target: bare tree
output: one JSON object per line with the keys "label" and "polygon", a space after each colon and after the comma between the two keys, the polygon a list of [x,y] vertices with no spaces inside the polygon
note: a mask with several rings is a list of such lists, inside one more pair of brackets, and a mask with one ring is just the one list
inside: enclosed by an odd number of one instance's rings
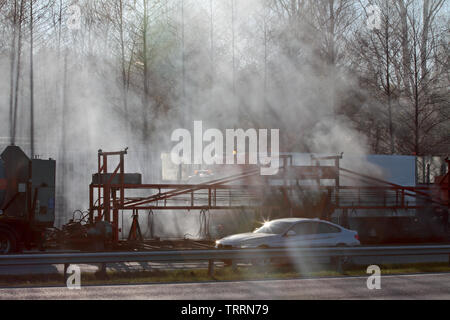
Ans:
{"label": "bare tree", "polygon": [[[352,65],[355,67],[364,86],[370,96],[382,105],[386,105],[387,109],[379,108],[380,114],[376,115],[377,120],[374,128],[377,130],[376,139],[382,139],[376,142],[377,148],[377,152],[394,153],[396,149],[395,144],[393,104],[398,102],[396,97],[398,85],[393,84],[396,80],[396,74],[392,65],[392,60],[397,59],[400,49],[400,45],[398,37],[398,17],[394,6],[391,1],[384,0],[380,0],[375,3],[381,11],[381,25],[379,29],[372,29],[363,26],[356,34],[354,41],[348,48],[356,62]],[[369,13],[365,11],[366,3],[360,2],[364,12],[363,16],[368,18]],[[381,134],[380,125],[387,134]],[[380,142],[388,146],[385,149]]]}
{"label": "bare tree", "polygon": [[34,19],[33,4],[33,0],[30,0],[30,20],[29,24],[30,28],[30,148],[31,156],[33,157],[35,152],[34,149],[34,70],[33,59],[34,55],[33,48],[34,50],[33,33],[33,28],[34,24],[33,17]]}
{"label": "bare tree", "polygon": [[14,111],[14,95],[16,82],[15,81],[16,56],[16,49],[17,27],[17,23],[18,19],[17,14],[17,0],[14,0],[14,4],[12,10],[12,22],[13,34],[11,38],[11,43],[10,66],[10,89],[9,112],[9,119],[10,133],[11,143],[13,143],[14,129],[13,117]]}
{"label": "bare tree", "polygon": [[[404,84],[401,94],[401,116],[400,120],[406,124],[401,136],[402,142],[402,152],[412,152],[417,155],[424,155],[434,151],[447,139],[449,135],[439,136],[434,135],[441,126],[448,126],[449,122],[448,114],[443,113],[441,109],[448,109],[447,93],[439,87],[445,80],[444,76],[448,73],[448,69],[438,63],[439,59],[436,55],[440,52],[439,48],[442,44],[441,40],[445,32],[435,24],[435,18],[442,8],[445,1],[441,0],[432,2],[425,0],[421,3],[407,3],[399,0],[397,3],[402,23],[401,32],[402,52],[402,64],[396,64],[397,71],[401,76]],[[410,136],[413,136],[412,142]]]}
{"label": "bare tree", "polygon": [[17,31],[18,35],[17,44],[17,55],[15,69],[15,75],[14,94],[13,113],[12,130],[12,134],[11,143],[15,145],[17,125],[18,109],[18,100],[20,83],[21,67],[21,62],[22,40],[22,26],[24,18],[24,12],[25,0],[20,0],[19,13],[17,24]]}

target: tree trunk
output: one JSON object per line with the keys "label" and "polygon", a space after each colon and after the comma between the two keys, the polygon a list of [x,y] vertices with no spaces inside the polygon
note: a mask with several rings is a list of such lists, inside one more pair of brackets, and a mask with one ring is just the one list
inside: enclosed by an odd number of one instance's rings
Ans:
{"label": "tree trunk", "polygon": [[33,0],[30,0],[30,154],[32,158],[35,152],[34,147],[34,87],[33,52]]}
{"label": "tree trunk", "polygon": [[127,78],[127,76],[125,57],[124,29],[123,22],[123,0],[119,0],[119,24],[120,42],[121,58],[122,86],[123,104],[124,106],[125,132],[128,141],[129,129],[129,125],[128,102]]}
{"label": "tree trunk", "polygon": [[400,16],[401,32],[402,61],[403,69],[403,80],[405,89],[408,96],[412,95],[411,85],[412,85],[410,77],[411,77],[411,66],[410,61],[411,58],[409,45],[408,14],[407,8],[403,0],[396,0],[399,5]]}
{"label": "tree trunk", "polygon": [[390,75],[390,43],[389,22],[390,24],[389,15],[390,17],[389,9],[389,5],[387,0],[386,2],[387,6],[386,7],[387,12],[386,13],[385,33],[386,49],[385,53],[386,55],[386,91],[388,102],[388,122],[389,128],[390,146],[390,150],[391,154],[395,154],[394,135],[393,130],[392,107],[392,97]]}
{"label": "tree trunk", "polygon": [[9,135],[10,133],[11,144],[15,143],[13,138],[14,134],[13,132],[14,128],[13,119],[14,109],[15,75],[15,71],[16,49],[17,27],[17,0],[14,1],[13,22],[13,35],[11,44],[10,67],[10,88],[9,111]]}
{"label": "tree trunk", "polygon": [[143,122],[144,120],[143,127],[143,140],[144,142],[148,141],[148,101],[149,90],[148,67],[148,60],[147,53],[148,55],[147,40],[148,17],[147,4],[147,0],[144,0],[144,14],[143,37],[143,60],[144,68],[144,90],[142,112]]}
{"label": "tree trunk", "polygon": [[12,144],[15,144],[16,138],[17,127],[18,107],[18,99],[20,83],[21,58],[22,38],[22,32],[21,28],[22,24],[24,7],[24,0],[22,0],[20,3],[19,23],[18,32],[17,56],[16,74],[16,78],[14,98],[14,104],[13,121],[12,140]]}

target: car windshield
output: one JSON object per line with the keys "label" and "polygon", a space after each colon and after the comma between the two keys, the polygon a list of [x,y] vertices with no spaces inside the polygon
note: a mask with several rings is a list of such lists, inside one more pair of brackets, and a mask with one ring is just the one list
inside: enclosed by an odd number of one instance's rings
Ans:
{"label": "car windshield", "polygon": [[271,222],[267,222],[261,227],[255,230],[254,233],[258,233],[277,234],[283,234],[292,224],[291,222],[281,221],[273,221]]}

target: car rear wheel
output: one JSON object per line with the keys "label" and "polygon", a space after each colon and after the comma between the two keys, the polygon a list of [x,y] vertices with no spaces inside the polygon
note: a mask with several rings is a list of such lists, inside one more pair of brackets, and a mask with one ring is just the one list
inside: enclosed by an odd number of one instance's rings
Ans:
{"label": "car rear wheel", "polygon": [[0,229],[0,255],[3,255],[10,254],[16,251],[17,247],[17,241],[15,236],[11,231],[4,229]]}

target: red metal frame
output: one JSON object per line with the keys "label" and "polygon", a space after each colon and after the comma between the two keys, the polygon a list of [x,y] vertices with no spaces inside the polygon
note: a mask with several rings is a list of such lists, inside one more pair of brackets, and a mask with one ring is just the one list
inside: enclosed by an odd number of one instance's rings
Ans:
{"label": "red metal frame", "polygon": [[[124,184],[124,157],[127,152],[127,148],[126,150],[115,152],[104,152],[101,150],[98,151],[98,173],[99,185],[90,184],[90,201],[89,219],[91,223],[102,220],[113,223],[113,236],[115,241],[118,241],[119,225],[119,207],[123,206],[125,193]],[[119,162],[108,181],[102,182],[103,177],[102,174],[108,174],[108,157],[112,156],[119,156]],[[112,181],[116,175],[119,175],[119,185],[112,186]],[[94,198],[94,189],[97,188],[97,199],[98,205],[95,207]],[[117,189],[120,193],[120,197],[117,200]],[[113,216],[111,220],[111,204]],[[97,217],[94,216],[94,212],[97,212]]]}
{"label": "red metal frame", "polygon": [[[259,168],[253,169],[227,177],[210,181],[204,184],[124,184],[124,160],[127,150],[115,152],[105,152],[98,150],[98,175],[99,183],[90,185],[90,222],[104,220],[113,223],[113,237],[114,241],[119,241],[119,211],[129,210],[133,211],[133,221],[131,233],[135,239],[139,210],[201,210],[234,209],[288,208],[292,212],[295,205],[290,199],[290,195],[301,190],[320,190],[326,194],[333,211],[337,209],[347,210],[366,209],[386,209],[390,210],[423,208],[431,204],[443,207],[450,208],[449,200],[442,197],[443,190],[450,190],[444,184],[450,183],[447,175],[441,181],[441,185],[427,188],[423,187],[405,187],[339,167],[342,156],[321,158],[310,158],[316,165],[306,166],[292,166],[292,157],[288,166],[289,157],[285,157],[284,165],[278,175],[270,177],[282,180],[296,180],[296,185],[272,185],[264,184],[256,185],[228,184],[260,174]],[[373,186],[365,186],[349,187],[340,185],[340,176],[369,181]],[[107,159],[114,156],[119,157],[119,161],[112,173],[108,181],[102,181],[102,174],[108,174],[108,167],[112,162]],[[283,203],[264,203],[267,193],[272,194],[278,191],[284,199]],[[126,194],[134,190],[148,190],[150,195],[143,197],[136,197]],[[305,186],[299,184],[303,180],[317,180],[317,186]],[[334,166],[320,166],[320,160],[334,160]],[[334,186],[321,186],[321,180],[334,180]],[[423,199],[422,203],[409,203],[408,198]],[[113,178],[119,175],[119,183],[112,184]],[[93,200],[97,192],[97,201]]]}

